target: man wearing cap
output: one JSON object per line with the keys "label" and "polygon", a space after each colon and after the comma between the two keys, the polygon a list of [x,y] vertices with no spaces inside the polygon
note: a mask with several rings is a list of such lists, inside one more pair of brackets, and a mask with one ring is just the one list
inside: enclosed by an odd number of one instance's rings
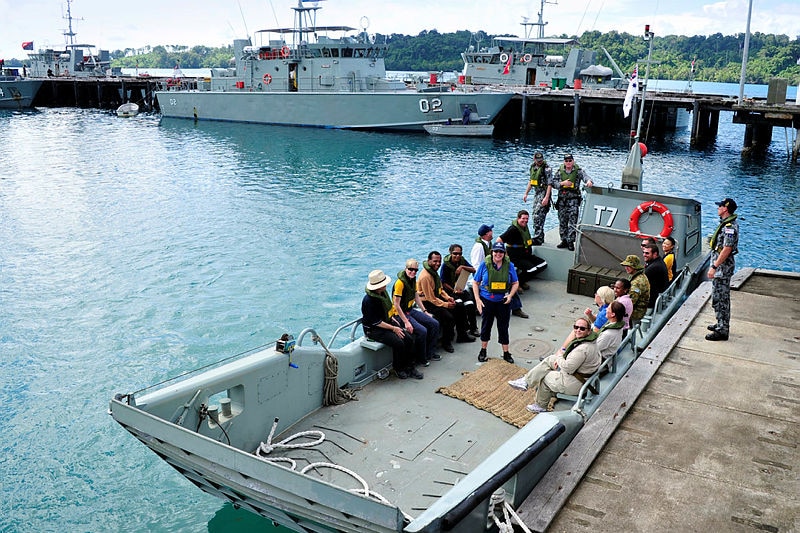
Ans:
{"label": "man wearing cap", "polygon": [[734,256],[738,251],[739,228],[735,212],[737,205],[733,199],[726,198],[720,202],[716,202],[720,223],[712,236],[709,244],[711,251],[711,264],[707,275],[712,281],[712,306],[715,311],[717,323],[707,327],[711,331],[705,338],[711,341],[729,340],[730,314],[730,284],[735,266]]}
{"label": "man wearing cap", "polygon": [[361,304],[362,318],[362,327],[367,338],[391,346],[393,355],[393,366],[399,378],[404,379],[411,377],[422,380],[423,374],[414,368],[413,361],[414,340],[400,325],[393,307],[391,299],[386,291],[391,279],[380,270],[373,270],[369,274],[364,297]]}
{"label": "man wearing cap", "polygon": [[648,279],[644,273],[644,266],[638,256],[634,255],[628,255],[624,261],[620,263],[631,277],[630,281],[631,285],[629,295],[633,303],[633,312],[630,318],[630,324],[631,328],[635,327],[646,314],[649,302],[650,292],[650,287]]}
{"label": "man wearing cap", "polygon": [[493,225],[482,224],[478,230],[478,235],[472,248],[470,256],[470,263],[476,266],[481,264],[490,253],[493,236]]}
{"label": "man wearing cap", "polygon": [[472,286],[478,312],[482,314],[481,335],[481,347],[478,357],[478,362],[485,362],[487,358],[487,348],[493,322],[497,318],[498,341],[502,347],[504,360],[513,364],[514,360],[509,351],[509,325],[511,313],[511,302],[517,291],[519,285],[517,275],[513,264],[506,255],[505,248],[502,242],[497,242],[492,246],[491,257],[487,257],[478,267],[474,275],[474,282]]}
{"label": "man wearing cap", "polygon": [[552,188],[552,171],[550,167],[546,162],[541,152],[536,152],[532,163],[529,170],[529,182],[523,197],[523,202],[527,202],[528,195],[532,189],[534,190],[533,211],[533,227],[532,246],[541,246],[544,242],[544,226],[547,215],[550,209],[550,205]]}
{"label": "man wearing cap", "polygon": [[553,180],[553,186],[558,189],[558,197],[556,208],[558,210],[559,230],[561,241],[557,248],[566,248],[573,252],[578,220],[579,208],[582,199],[580,189],[581,183],[585,183],[589,188],[594,184],[586,173],[579,166],[575,165],[573,155],[568,153],[564,157],[564,162],[559,168]]}

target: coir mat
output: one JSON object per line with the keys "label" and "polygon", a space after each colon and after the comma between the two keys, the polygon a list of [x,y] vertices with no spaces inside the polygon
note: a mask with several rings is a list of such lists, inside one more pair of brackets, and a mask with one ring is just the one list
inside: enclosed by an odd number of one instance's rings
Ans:
{"label": "coir mat", "polygon": [[523,368],[496,358],[491,358],[475,371],[465,373],[462,378],[451,385],[439,388],[437,392],[466,402],[482,410],[486,411],[519,428],[528,423],[535,415],[527,410],[525,406],[535,401],[531,390],[524,392],[511,388],[508,384],[509,380],[516,379],[526,374],[527,370]]}

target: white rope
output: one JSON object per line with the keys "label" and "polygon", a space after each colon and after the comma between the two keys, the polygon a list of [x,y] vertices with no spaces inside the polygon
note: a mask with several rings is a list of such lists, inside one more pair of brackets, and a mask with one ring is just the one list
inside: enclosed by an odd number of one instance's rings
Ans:
{"label": "white rope", "polygon": [[[269,454],[274,450],[281,449],[289,449],[310,448],[319,444],[325,441],[325,435],[322,431],[312,430],[300,432],[290,436],[278,443],[273,444],[272,441],[279,419],[275,419],[266,442],[261,442],[255,453],[257,455],[263,457]],[[287,444],[291,441],[302,437],[311,438],[315,438],[315,440],[308,441],[296,444]]]}
{"label": "white rope", "polygon": [[520,526],[524,533],[532,533],[530,529],[526,525],[515,511],[511,505],[506,501],[504,504],[509,513],[510,513],[519,526]]}
{"label": "white rope", "polygon": [[[256,450],[255,455],[270,463],[286,462],[290,464],[290,470],[296,470],[296,462],[288,457],[267,457],[273,450],[282,449],[310,448],[324,442],[326,437],[322,431],[314,430],[300,432],[290,436],[278,443],[272,444],[272,440],[279,420],[275,419],[266,442],[261,442]],[[354,471],[334,463],[316,462],[304,467],[299,473],[306,475],[311,469],[326,468],[334,469],[349,475],[358,481],[363,486],[359,488],[349,489],[349,492],[365,496],[371,499],[376,500],[388,505],[395,505],[387,499],[376,492],[370,490],[366,481]],[[295,444],[287,444],[298,438],[317,436],[316,440]],[[413,521],[415,518],[400,510],[408,521]]]}

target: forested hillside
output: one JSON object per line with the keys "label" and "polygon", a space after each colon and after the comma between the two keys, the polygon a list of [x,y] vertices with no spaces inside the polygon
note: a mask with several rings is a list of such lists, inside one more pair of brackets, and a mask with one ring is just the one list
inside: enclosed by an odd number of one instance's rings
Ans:
{"label": "forested hillside", "polygon": [[[714,35],[707,36],[674,36],[656,37],[653,44],[653,60],[660,62],[651,69],[651,77],[678,80],[689,79],[691,62],[695,60],[695,79],[700,81],[739,82],[744,34],[733,36]],[[377,42],[389,42],[390,48],[386,61],[387,70],[410,71],[460,71],[463,65],[460,55],[469,45],[488,46],[491,41],[491,36],[463,31],[442,34],[433,30],[423,32],[416,36],[399,35],[376,35]],[[791,85],[800,82],[800,38],[791,39],[784,35],[756,33],[751,36],[746,81],[750,83],[767,83],[771,77],[787,77]],[[185,68],[203,68],[227,66],[232,54],[232,47],[214,48],[207,47],[157,46],[145,53],[134,55],[134,50],[119,50],[112,53],[114,67],[170,68],[177,64]],[[597,50],[602,64],[610,65],[602,50],[604,46],[624,71],[630,72],[636,62],[646,57],[648,44],[638,35],[614,32],[586,32],[579,38],[583,47]]]}

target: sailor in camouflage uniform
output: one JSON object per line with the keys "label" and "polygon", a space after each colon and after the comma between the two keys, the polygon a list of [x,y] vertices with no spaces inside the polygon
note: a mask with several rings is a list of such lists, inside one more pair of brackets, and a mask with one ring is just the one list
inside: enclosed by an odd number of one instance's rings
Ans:
{"label": "sailor in camouflage uniform", "polygon": [[633,303],[633,311],[630,317],[630,327],[634,328],[646,314],[648,306],[650,294],[650,286],[649,281],[644,272],[644,266],[637,255],[628,255],[624,261],[620,263],[625,269],[630,276],[631,287],[629,295]]}
{"label": "sailor in camouflage uniform", "polygon": [[545,161],[541,152],[534,153],[534,160],[530,167],[529,182],[523,197],[523,202],[527,202],[528,195],[532,189],[534,190],[533,211],[533,227],[532,246],[541,246],[544,242],[544,226],[547,215],[550,209],[552,186],[552,171],[549,165]]}
{"label": "sailor in camouflage uniform", "polygon": [[580,187],[583,181],[590,188],[593,184],[589,177],[579,166],[575,165],[573,155],[568,153],[564,157],[564,162],[557,171],[552,184],[558,189],[558,198],[556,207],[558,211],[559,227],[561,242],[556,248],[567,248],[571,251],[574,250],[580,203],[582,199]]}
{"label": "sailor in camouflage uniform", "polygon": [[716,315],[717,323],[707,327],[711,331],[705,338],[711,341],[729,340],[730,314],[730,284],[735,266],[734,256],[738,251],[739,228],[735,212],[737,205],[733,199],[727,198],[717,203],[720,223],[710,240],[711,256],[711,264],[707,275],[712,281],[712,306]]}

